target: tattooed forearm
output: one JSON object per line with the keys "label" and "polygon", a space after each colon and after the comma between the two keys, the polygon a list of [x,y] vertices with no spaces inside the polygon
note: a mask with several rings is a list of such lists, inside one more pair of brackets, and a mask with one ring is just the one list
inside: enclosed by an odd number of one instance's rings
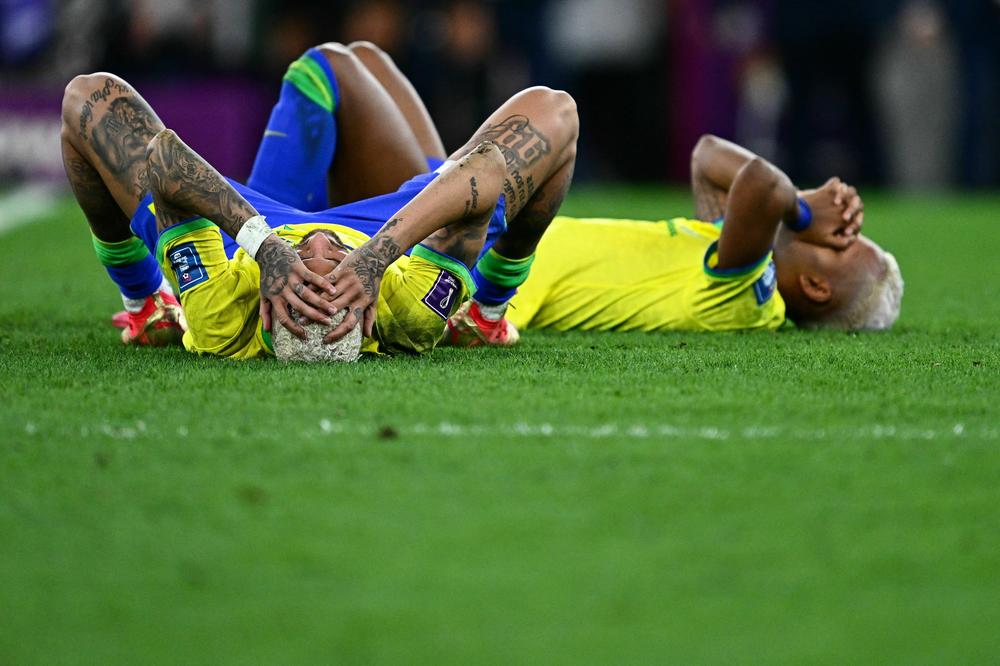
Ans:
{"label": "tattooed forearm", "polygon": [[359,248],[352,257],[351,266],[358,278],[364,291],[368,297],[373,299],[377,296],[379,284],[386,268],[394,261],[401,256],[403,252],[400,246],[390,234],[391,230],[400,222],[402,218],[395,218],[389,222],[373,237]]}
{"label": "tattooed forearm", "polygon": [[478,205],[478,199],[479,193],[477,187],[477,182],[474,176],[469,179],[470,187],[470,198],[466,200],[463,214],[463,218],[468,218],[477,211]]}
{"label": "tattooed forearm", "polygon": [[234,239],[244,222],[257,214],[251,205],[209,164],[180,140],[176,133],[163,129],[150,144],[147,160],[152,186],[159,196],[177,209],[202,216],[214,222]]}

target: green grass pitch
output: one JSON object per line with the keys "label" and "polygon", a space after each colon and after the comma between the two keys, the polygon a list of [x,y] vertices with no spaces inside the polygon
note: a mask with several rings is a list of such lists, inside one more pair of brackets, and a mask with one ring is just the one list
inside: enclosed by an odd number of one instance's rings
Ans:
{"label": "green grass pitch", "polygon": [[[871,196],[866,231],[897,254],[906,282],[903,316],[890,334],[528,334],[517,350],[437,351],[431,357],[372,360],[341,368],[198,359],[177,350],[125,349],[108,323],[119,298],[93,256],[82,215],[66,201],[48,219],[0,235],[0,664],[114,663],[436,663],[983,663],[1000,655],[1000,345],[999,198],[986,196],[908,197]],[[563,210],[569,214],[662,217],[691,210],[681,192],[581,188]]]}

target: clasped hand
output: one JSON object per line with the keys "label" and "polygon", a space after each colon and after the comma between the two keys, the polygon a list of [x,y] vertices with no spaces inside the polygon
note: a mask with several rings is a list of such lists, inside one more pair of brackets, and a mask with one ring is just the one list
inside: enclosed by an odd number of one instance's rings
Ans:
{"label": "clasped hand", "polygon": [[812,222],[808,228],[798,234],[803,241],[843,251],[856,240],[863,226],[864,204],[856,188],[834,177],[818,188],[799,192],[799,196],[808,204],[812,212]]}
{"label": "clasped hand", "polygon": [[337,311],[329,299],[336,291],[328,279],[309,270],[298,255],[287,243],[272,234],[259,248],[256,259],[260,267],[260,315],[264,330],[271,331],[272,316],[295,336],[305,340],[305,329],[292,317],[290,308],[311,320],[327,325],[331,323],[329,316]]}
{"label": "clasped hand", "polygon": [[338,266],[327,276],[334,286],[335,296],[331,303],[334,313],[346,308],[347,313],[339,325],[324,337],[324,342],[329,343],[336,341],[352,330],[359,322],[363,324],[363,334],[367,337],[372,337],[375,319],[377,299],[384,268],[380,266],[365,245],[350,252]]}

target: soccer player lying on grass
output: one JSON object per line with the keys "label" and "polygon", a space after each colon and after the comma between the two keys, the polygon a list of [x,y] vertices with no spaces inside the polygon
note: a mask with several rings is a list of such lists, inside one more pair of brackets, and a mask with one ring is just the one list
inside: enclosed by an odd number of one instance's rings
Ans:
{"label": "soccer player lying on grass", "polygon": [[530,274],[518,277],[478,269],[476,296],[448,321],[450,343],[458,345],[511,344],[518,339],[517,328],[546,328],[558,330],[687,330],[716,331],[779,328],[787,318],[799,326],[850,329],[887,329],[899,314],[903,283],[895,258],[860,233],[864,206],[855,189],[833,178],[817,190],[798,192],[786,175],[773,165],[735,144],[707,135],[700,140],[692,153],[692,184],[698,220],[674,219],[657,223],[611,219],[555,218],[538,246]]}
{"label": "soccer player lying on grass", "polygon": [[[902,284],[894,259],[859,234],[863,219],[863,204],[854,189],[834,179],[816,191],[797,193],[782,172],[742,148],[709,136],[697,145],[692,158],[692,181],[700,217],[713,223],[679,219],[659,224],[618,220],[576,220],[559,217],[540,244],[534,268],[534,249],[562,199],[564,188],[555,188],[547,199],[540,190],[535,199],[550,206],[534,208],[530,233],[522,233],[514,244],[505,236],[483,253],[472,272],[476,298],[450,319],[447,342],[463,346],[515,343],[519,335],[509,320],[522,326],[603,330],[725,330],[779,327],[787,315],[801,325],[865,328],[888,328],[898,313]],[[440,139],[417,94],[387,56],[369,43],[353,43],[349,48],[389,94],[427,156],[444,155]],[[280,182],[269,192],[281,200],[294,188]],[[299,116],[294,120],[311,135],[314,118]],[[254,175],[270,156],[262,145]],[[360,164],[356,172],[372,183],[377,179]],[[499,137],[485,126],[478,136]],[[507,320],[502,317],[512,296],[513,306]],[[365,133],[378,124],[361,127]],[[798,218],[804,212],[811,222]]]}
{"label": "soccer player lying on grass", "polygon": [[[474,264],[487,236],[516,246],[523,234],[537,240],[537,220],[550,221],[570,181],[577,128],[575,105],[567,94],[536,87],[506,102],[443,170],[442,178],[427,170],[426,151],[395,104],[350,48],[329,44],[310,51],[290,67],[248,187],[226,180],[164,127],[152,110],[122,79],[106,74],[79,76],[69,84],[64,98],[62,139],[67,175],[93,232],[95,249],[122,293],[130,318],[122,340],[149,344],[177,336],[182,316],[151,249],[174,277],[189,327],[182,340],[191,351],[238,357],[262,356],[272,349],[266,330],[270,313],[298,337],[306,333],[288,309],[329,325],[328,315],[347,310],[343,320],[325,338],[336,341],[363,320],[369,350],[427,352],[440,338],[445,318],[456,310],[471,283],[468,267]],[[328,185],[341,206],[326,209]],[[285,204],[260,193],[279,193]],[[416,245],[408,260],[400,255]]]}

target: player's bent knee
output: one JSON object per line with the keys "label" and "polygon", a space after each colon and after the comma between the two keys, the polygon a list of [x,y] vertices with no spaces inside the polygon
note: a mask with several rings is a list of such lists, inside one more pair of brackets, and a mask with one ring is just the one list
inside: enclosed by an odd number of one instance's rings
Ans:
{"label": "player's bent knee", "polygon": [[521,101],[540,112],[538,116],[557,120],[549,124],[550,128],[558,132],[558,136],[550,137],[564,144],[575,143],[579,132],[579,123],[577,107],[575,100],[567,91],[553,89],[545,86],[537,86],[527,89],[520,94]]}
{"label": "player's bent knee", "polygon": [[74,118],[78,118],[82,108],[94,89],[99,87],[99,82],[105,74],[101,73],[76,75],[65,87],[62,102],[62,120],[64,125],[74,126]]}
{"label": "player's bent knee", "polygon": [[63,125],[71,128],[80,126],[80,119],[85,107],[108,96],[100,93],[105,90],[129,90],[128,83],[120,77],[107,72],[94,72],[96,73],[78,75],[71,79],[64,89],[61,112]]}
{"label": "player's bent knee", "polygon": [[357,58],[350,48],[339,42],[328,42],[315,47],[326,59],[335,73],[339,76],[344,75],[349,68],[357,68],[361,66]]}
{"label": "player's bent knee", "polygon": [[366,58],[382,58],[388,56],[381,48],[372,42],[365,40],[358,40],[350,43],[347,47],[351,52],[364,60]]}

